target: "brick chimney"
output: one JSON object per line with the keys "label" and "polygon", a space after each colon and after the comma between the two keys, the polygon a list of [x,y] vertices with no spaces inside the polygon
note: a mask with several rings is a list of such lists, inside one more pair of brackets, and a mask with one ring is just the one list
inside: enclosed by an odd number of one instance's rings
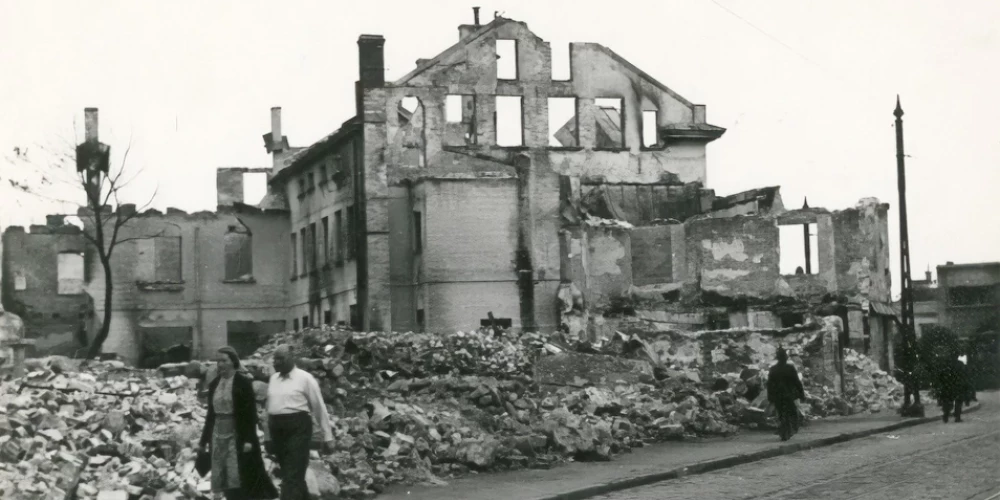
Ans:
{"label": "brick chimney", "polygon": [[359,80],[362,88],[372,88],[381,87],[385,85],[384,64],[384,45],[385,41],[382,35],[361,35],[357,41],[359,48]]}
{"label": "brick chimney", "polygon": [[288,149],[287,140],[282,133],[281,120],[281,107],[271,107],[271,132],[264,135],[266,152],[274,154]]}
{"label": "brick chimney", "polygon": [[86,142],[97,142],[99,135],[99,129],[98,108],[89,107],[85,109],[85,138]]}
{"label": "brick chimney", "polygon": [[479,19],[479,11],[480,7],[473,7],[474,20],[474,24],[463,24],[459,26],[460,40],[461,40],[470,35],[476,31],[481,27]]}

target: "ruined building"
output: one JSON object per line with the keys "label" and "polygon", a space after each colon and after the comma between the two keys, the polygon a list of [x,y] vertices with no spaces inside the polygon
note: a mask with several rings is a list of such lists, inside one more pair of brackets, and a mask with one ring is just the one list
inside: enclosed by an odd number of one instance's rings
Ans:
{"label": "ruined building", "polygon": [[[459,42],[394,82],[384,81],[384,38],[365,34],[358,39],[360,75],[356,90],[357,114],[339,129],[307,148],[292,148],[281,132],[280,108],[272,109],[272,131],[263,138],[275,161],[270,186],[288,202],[292,227],[288,237],[293,284],[288,297],[296,324],[343,323],[365,329],[450,330],[478,327],[491,311],[499,323],[525,329],[568,328],[575,313],[587,324],[624,301],[644,300],[664,321],[696,324],[774,326],[796,321],[822,305],[842,316],[855,346],[886,350],[891,321],[887,205],[868,199],[851,209],[835,212],[814,208],[785,210],[776,186],[720,198],[707,186],[706,144],[724,135],[724,129],[707,123],[705,106],[693,104],[606,47],[591,43],[570,43],[571,77],[563,82],[551,78],[551,47],[520,22],[498,17],[488,24],[460,26]],[[781,257],[779,235],[795,230],[805,251]],[[801,274],[781,270],[789,261],[804,262]]]}
{"label": "ruined building", "polygon": [[[121,291],[121,339],[191,338],[196,353],[210,353],[218,345],[235,342],[231,321],[278,322],[295,329],[321,324],[340,324],[366,330],[466,331],[492,321],[517,330],[565,330],[575,335],[600,335],[616,317],[629,316],[666,328],[703,329],[735,327],[776,328],[797,323],[814,314],[842,316],[846,329],[843,341],[889,360],[891,321],[887,205],[869,199],[841,212],[809,207],[787,211],[776,186],[720,197],[708,185],[706,147],[726,131],[708,123],[705,105],[694,104],[608,48],[595,43],[571,43],[569,79],[552,79],[552,48],[521,22],[499,17],[483,25],[460,25],[458,42],[392,83],[385,80],[383,37],[363,34],[358,41],[360,77],[356,84],[356,114],[335,131],[307,147],[292,147],[282,131],[281,108],[271,109],[271,130],[262,139],[273,159],[267,196],[255,207],[242,203],[237,172],[219,171],[220,213],[141,216],[142,231],[163,237],[121,256],[123,273],[144,258],[148,280],[129,279]],[[252,273],[223,274],[224,246],[241,234],[252,234]],[[128,345],[109,341],[108,350]]]}

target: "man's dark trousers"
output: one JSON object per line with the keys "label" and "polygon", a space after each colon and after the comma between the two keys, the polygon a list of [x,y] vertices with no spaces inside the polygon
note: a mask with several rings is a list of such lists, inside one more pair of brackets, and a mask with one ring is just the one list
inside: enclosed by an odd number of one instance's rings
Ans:
{"label": "man's dark trousers", "polygon": [[308,500],[309,496],[305,478],[309,462],[310,443],[312,435],[312,419],[309,413],[302,412],[286,415],[270,415],[270,436],[274,450],[275,458],[280,467],[281,489],[280,500]]}
{"label": "man's dark trousers", "polygon": [[946,424],[953,409],[954,411],[955,422],[961,422],[961,418],[963,398],[956,398],[954,399],[944,399],[942,402],[943,420]]}
{"label": "man's dark trousers", "polygon": [[795,404],[795,400],[788,398],[779,398],[774,403],[776,412],[779,422],[779,435],[784,440],[790,438],[798,429],[798,417],[797,408]]}

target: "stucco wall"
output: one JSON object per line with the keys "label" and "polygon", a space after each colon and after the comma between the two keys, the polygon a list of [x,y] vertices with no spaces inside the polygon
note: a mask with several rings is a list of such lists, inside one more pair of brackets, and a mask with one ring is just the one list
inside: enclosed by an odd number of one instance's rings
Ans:
{"label": "stucco wall", "polygon": [[688,268],[687,279],[699,281],[701,290],[718,293],[727,296],[760,296],[774,290],[779,277],[778,258],[778,230],[774,219],[741,216],[727,219],[706,218],[686,223],[686,263]]}

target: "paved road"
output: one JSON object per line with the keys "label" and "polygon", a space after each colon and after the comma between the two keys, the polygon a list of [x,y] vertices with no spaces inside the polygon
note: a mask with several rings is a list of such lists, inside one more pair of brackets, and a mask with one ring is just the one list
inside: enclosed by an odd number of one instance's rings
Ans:
{"label": "paved road", "polygon": [[713,499],[726,500],[772,499],[781,500],[806,499],[852,499],[878,500],[887,499],[1000,500],[1000,393],[979,394],[982,409],[964,417],[960,424],[934,422],[833,446],[789,455],[707,474],[665,482],[599,497],[605,500]]}

